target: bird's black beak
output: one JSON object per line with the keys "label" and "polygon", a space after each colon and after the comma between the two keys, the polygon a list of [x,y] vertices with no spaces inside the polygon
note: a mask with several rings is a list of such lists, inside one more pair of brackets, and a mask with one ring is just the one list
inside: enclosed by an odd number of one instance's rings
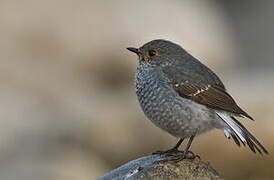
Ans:
{"label": "bird's black beak", "polygon": [[129,47],[126,49],[137,54],[138,56],[140,53],[138,49],[133,47]]}

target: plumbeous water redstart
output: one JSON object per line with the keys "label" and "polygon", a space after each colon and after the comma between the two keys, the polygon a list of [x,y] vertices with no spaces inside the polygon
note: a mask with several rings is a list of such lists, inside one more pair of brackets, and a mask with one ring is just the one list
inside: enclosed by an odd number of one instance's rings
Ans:
{"label": "plumbeous water redstart", "polygon": [[154,40],[145,44],[139,48],[126,48],[138,55],[138,64],[135,81],[135,87],[137,96],[142,109],[146,116],[158,127],[166,131],[172,135],[181,139],[171,150],[161,152],[169,152],[176,151],[185,138],[190,138],[184,152],[188,152],[190,146],[195,136],[209,131],[215,128],[223,130],[227,139],[232,138],[239,147],[241,143],[245,145],[247,144],[253,152],[268,153],[261,143],[234,117],[246,117],[252,120],[252,117],[239,107],[228,92],[223,84],[216,74],[198,60],[191,55],[179,45],[169,41],[160,40]]}

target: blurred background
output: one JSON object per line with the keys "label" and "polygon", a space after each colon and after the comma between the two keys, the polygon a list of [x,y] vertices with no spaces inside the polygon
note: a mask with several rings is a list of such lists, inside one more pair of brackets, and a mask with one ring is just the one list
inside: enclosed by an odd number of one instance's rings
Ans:
{"label": "blurred background", "polygon": [[1,178],[6,180],[25,179],[82,180],[95,179],[129,161],[149,154],[156,150],[168,149],[176,143],[177,139],[155,127],[143,114],[136,99],[134,88],[134,77],[137,61],[136,56],[126,50],[128,46],[139,46],[154,39],[161,38],[173,41],[181,45],[217,73],[239,105],[255,118],[255,122],[245,119],[240,120],[262,142],[271,154],[264,157],[253,153],[247,148],[239,148],[230,140],[226,140],[222,132],[216,130],[196,138],[191,149],[207,161],[227,179],[274,179],[273,141],[274,135],[274,35],[273,11],[274,1],[262,1],[248,0],[244,1],[206,0],[201,1],[185,0],[164,1],[164,0],[139,1],[115,0],[111,1],[101,0],[56,1],[52,0],[0,0],[0,6],[0,100],[0,170]]}

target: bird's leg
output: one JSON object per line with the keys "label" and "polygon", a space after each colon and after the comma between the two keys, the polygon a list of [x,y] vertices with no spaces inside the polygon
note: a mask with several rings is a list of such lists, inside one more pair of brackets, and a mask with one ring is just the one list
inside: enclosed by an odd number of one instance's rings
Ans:
{"label": "bird's leg", "polygon": [[176,144],[172,149],[174,149],[178,150],[179,146],[181,145],[184,140],[184,138],[180,138],[178,142]]}
{"label": "bird's leg", "polygon": [[171,154],[179,151],[178,150],[178,149],[180,145],[181,145],[184,140],[184,138],[180,138],[176,145],[172,148],[168,150],[164,151],[158,151],[151,153],[154,154]]}
{"label": "bird's leg", "polygon": [[183,155],[182,156],[178,155],[180,156],[176,156],[166,159],[169,161],[179,162],[180,161],[184,159],[193,159],[197,157],[200,158],[199,155],[195,155],[193,152],[189,151],[191,145],[195,136],[196,135],[192,135],[189,140],[186,147],[183,152]]}
{"label": "bird's leg", "polygon": [[191,153],[195,158],[195,154],[193,152],[189,151],[191,145],[195,136],[194,134],[193,136],[191,136],[184,151],[184,153],[182,159],[185,159],[188,153]]}

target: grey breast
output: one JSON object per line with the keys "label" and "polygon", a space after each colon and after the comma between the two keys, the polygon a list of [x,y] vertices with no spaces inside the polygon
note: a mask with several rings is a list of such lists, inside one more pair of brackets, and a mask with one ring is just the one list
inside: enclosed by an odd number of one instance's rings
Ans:
{"label": "grey breast", "polygon": [[210,119],[212,115],[205,107],[189,100],[179,97],[177,93],[170,87],[162,73],[160,68],[145,64],[140,63],[137,69],[135,83],[136,93],[140,104],[142,109],[147,117],[157,126],[175,136],[183,138],[188,137],[195,133],[199,134],[207,131],[211,129],[212,127]]}

